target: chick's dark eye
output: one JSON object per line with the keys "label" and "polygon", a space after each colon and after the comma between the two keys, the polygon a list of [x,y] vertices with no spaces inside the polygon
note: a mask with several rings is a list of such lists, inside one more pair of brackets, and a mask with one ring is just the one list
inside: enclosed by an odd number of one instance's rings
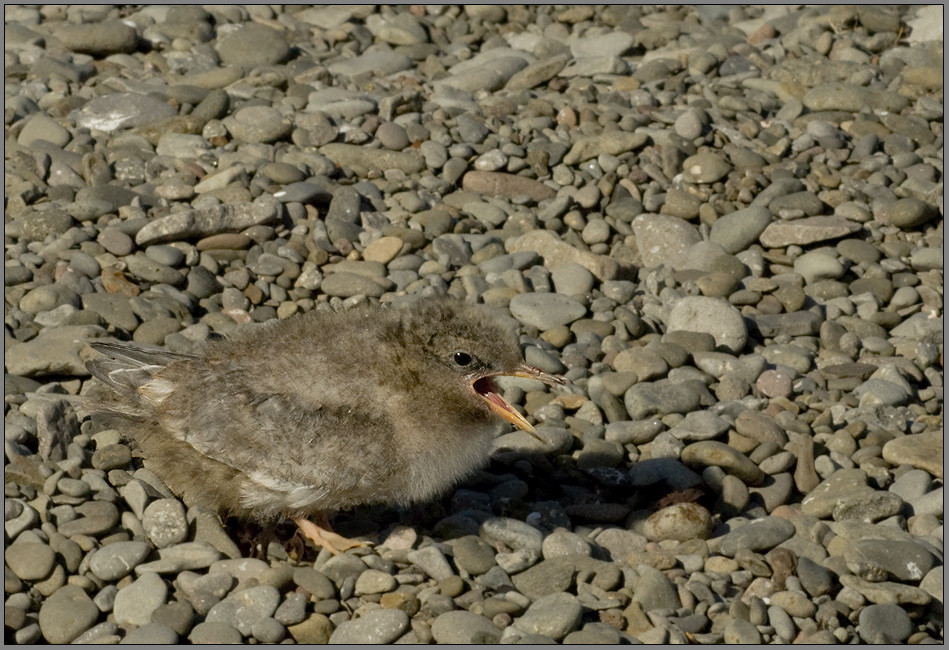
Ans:
{"label": "chick's dark eye", "polygon": [[459,351],[453,354],[452,358],[455,363],[460,366],[465,366],[469,365],[472,361],[471,355],[465,352]]}

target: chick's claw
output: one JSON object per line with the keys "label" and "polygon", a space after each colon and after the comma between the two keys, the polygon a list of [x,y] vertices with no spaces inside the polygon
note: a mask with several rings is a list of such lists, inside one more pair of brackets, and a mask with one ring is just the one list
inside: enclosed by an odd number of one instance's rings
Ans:
{"label": "chick's claw", "polygon": [[319,547],[325,548],[334,555],[354,548],[370,546],[370,542],[346,538],[331,530],[325,517],[318,517],[319,524],[303,517],[293,518],[303,536]]}

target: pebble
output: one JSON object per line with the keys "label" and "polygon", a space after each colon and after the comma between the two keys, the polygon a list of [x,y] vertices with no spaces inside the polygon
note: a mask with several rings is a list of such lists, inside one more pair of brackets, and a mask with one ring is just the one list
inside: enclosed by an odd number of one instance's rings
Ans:
{"label": "pebble", "polygon": [[795,533],[794,524],[787,520],[772,516],[754,520],[728,533],[720,538],[719,543],[722,553],[729,557],[734,557],[739,550],[744,549],[756,551],[768,550],[787,540]]}
{"label": "pebble", "polygon": [[769,210],[760,206],[753,206],[726,214],[715,220],[710,228],[709,241],[721,245],[727,253],[733,254],[747,249],[751,244],[755,243],[771,222],[773,218]]}
{"label": "pebble", "polygon": [[748,338],[747,330],[740,312],[725,300],[700,296],[682,298],[673,307],[669,315],[667,326],[669,331],[705,332],[713,336],[717,345],[732,353],[742,352]]}
{"label": "pebble", "polygon": [[905,641],[912,633],[913,625],[906,611],[897,605],[891,604],[877,604],[868,606],[862,609],[858,618],[858,631],[862,639],[868,643],[899,643]]}
{"label": "pebble", "polygon": [[332,633],[329,639],[329,644],[384,644],[391,643],[400,637],[409,626],[409,617],[404,611],[397,609],[378,609],[366,612],[363,616],[340,624]]}
{"label": "pebble", "polygon": [[524,613],[514,621],[513,625],[528,634],[540,635],[556,640],[560,640],[579,625],[583,608],[575,596],[565,593],[553,593],[536,600]]}
{"label": "pebble", "polygon": [[150,541],[158,548],[163,548],[184,542],[187,538],[189,529],[185,511],[181,502],[177,499],[159,499],[151,503],[145,508],[142,518],[142,524]]}
{"label": "pebble", "polygon": [[20,580],[36,581],[44,579],[50,575],[55,562],[55,552],[46,544],[34,542],[23,542],[7,547],[4,557],[7,566]]}
{"label": "pebble", "polygon": [[776,221],[769,224],[762,232],[759,238],[760,243],[766,247],[773,248],[785,247],[791,245],[804,245],[836,239],[858,232],[861,227],[858,223],[838,217],[814,216],[790,221]]}
{"label": "pebble", "polygon": [[682,503],[663,508],[652,514],[646,521],[643,529],[646,536],[650,541],[701,539],[707,538],[712,526],[711,515],[704,507],[692,503]]}
{"label": "pebble", "polygon": [[62,644],[69,643],[94,624],[99,615],[98,609],[83,589],[76,585],[67,584],[57,590],[43,602],[39,609],[38,622],[40,630],[44,639],[51,644]]}
{"label": "pebble", "polygon": [[93,574],[100,579],[106,581],[115,581],[119,580],[127,575],[146,558],[151,551],[151,547],[147,543],[140,541],[119,541],[105,546],[95,551],[89,562],[89,567]]}
{"label": "pebble", "polygon": [[695,226],[677,217],[654,214],[641,214],[633,220],[632,225],[643,266],[652,268],[657,267],[671,259],[683,254],[692,246],[701,241],[701,236]]}
{"label": "pebble", "polygon": [[119,642],[125,644],[177,644],[179,639],[178,635],[174,630],[167,626],[160,623],[149,623],[132,631]]}
{"label": "pebble", "polygon": [[162,578],[156,573],[145,573],[132,583],[117,592],[113,608],[113,614],[117,623],[121,625],[128,625],[143,626],[150,623],[153,611],[164,603],[168,594],[168,586]]}
{"label": "pebble", "polygon": [[501,637],[501,631],[486,617],[467,611],[452,611],[441,614],[432,622],[431,631],[434,640],[439,643],[468,644],[472,643],[485,644],[497,643]]}
{"label": "pebble", "polygon": [[535,202],[539,202],[553,197],[556,193],[553,189],[535,180],[502,172],[492,171],[470,171],[465,173],[462,182],[462,188],[467,191],[480,193],[488,197],[494,197],[498,196],[510,198],[524,196]]}
{"label": "pebble", "polygon": [[636,589],[633,595],[633,601],[639,604],[643,611],[648,612],[657,609],[678,609],[682,605],[675,586],[663,572],[651,566],[641,564],[635,568],[639,574],[639,578],[636,584]]}
{"label": "pebble", "polygon": [[586,313],[584,306],[568,296],[557,293],[544,294],[534,293],[523,293],[518,295],[511,299],[510,305],[511,313],[522,323],[535,327],[541,330],[548,330],[561,325],[567,325],[578,319]]}
{"label": "pebble", "polygon": [[942,436],[937,433],[920,433],[896,438],[886,443],[883,447],[882,453],[885,460],[895,465],[907,464],[920,468],[941,479],[943,475],[943,464],[938,460],[942,458],[944,441]]}
{"label": "pebble", "polygon": [[250,635],[252,626],[260,620],[270,617],[274,614],[280,602],[280,595],[277,589],[269,585],[262,585],[248,588],[229,595],[211,608],[206,617],[206,622],[213,622],[224,623],[235,628],[244,636]]}

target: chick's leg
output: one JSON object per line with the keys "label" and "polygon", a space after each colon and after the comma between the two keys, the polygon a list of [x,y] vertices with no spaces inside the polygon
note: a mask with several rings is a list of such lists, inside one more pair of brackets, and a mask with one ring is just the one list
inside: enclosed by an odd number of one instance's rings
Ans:
{"label": "chick's leg", "polygon": [[293,518],[303,536],[313,542],[316,546],[325,548],[334,555],[352,548],[367,546],[368,542],[346,538],[332,531],[326,516],[321,514],[315,517],[315,522],[303,517]]}

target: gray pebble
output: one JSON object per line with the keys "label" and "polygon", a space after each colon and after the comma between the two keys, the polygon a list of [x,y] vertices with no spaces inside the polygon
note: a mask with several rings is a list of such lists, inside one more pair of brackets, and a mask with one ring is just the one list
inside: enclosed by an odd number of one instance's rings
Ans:
{"label": "gray pebble", "polygon": [[437,643],[471,644],[469,643],[490,644],[497,643],[501,637],[501,632],[488,618],[471,612],[461,610],[447,612],[440,615],[432,622],[432,635]]}
{"label": "gray pebble", "polygon": [[205,621],[195,626],[191,631],[188,638],[193,644],[238,644],[242,643],[242,635],[236,628],[226,623]]}
{"label": "gray pebble", "polygon": [[728,533],[721,538],[720,545],[722,554],[732,558],[739,550],[744,549],[755,551],[760,551],[772,548],[791,537],[795,531],[794,525],[790,521],[776,517],[766,517],[748,523]]}
{"label": "gray pebble", "polygon": [[62,644],[69,643],[90,627],[97,619],[99,615],[99,610],[81,587],[67,584],[56,591],[44,601],[40,607],[38,621],[43,637],[51,644]]}
{"label": "gray pebble", "polygon": [[586,312],[585,307],[566,295],[554,294],[522,293],[511,299],[510,306],[512,315],[523,323],[537,328],[541,330],[548,330],[559,325],[568,324],[583,316]]}
{"label": "gray pebble", "polygon": [[142,524],[150,540],[158,549],[176,545],[187,539],[189,529],[184,507],[178,499],[159,499],[151,503],[145,508],[142,518]]}
{"label": "gray pebble", "polygon": [[576,628],[580,623],[582,612],[582,607],[576,597],[567,593],[552,593],[535,601],[522,616],[516,619],[513,624],[519,629],[529,634],[537,634],[557,640],[561,639]]}
{"label": "gray pebble", "polygon": [[113,610],[116,622],[123,626],[127,624],[141,626],[148,624],[151,620],[152,612],[165,602],[168,594],[168,586],[160,576],[154,573],[145,573],[134,582],[119,590],[116,595]]}
{"label": "gray pebble", "polygon": [[228,624],[238,630],[244,636],[250,635],[252,626],[258,621],[272,616],[280,603],[280,595],[276,588],[268,585],[261,585],[233,593],[210,609],[206,617],[206,622],[219,622]]}
{"label": "gray pebble", "polygon": [[913,631],[914,627],[908,615],[904,609],[894,604],[876,604],[865,607],[860,611],[857,629],[862,639],[869,643],[899,643],[905,641]]}
{"label": "gray pebble", "polygon": [[366,612],[362,617],[347,621],[337,626],[330,637],[329,642],[333,644],[370,644],[391,643],[401,636],[409,626],[409,617],[404,611],[396,609],[377,609]]}
{"label": "gray pebble", "polygon": [[55,553],[48,545],[36,542],[19,542],[7,547],[4,557],[7,566],[21,580],[36,581],[44,579],[50,575],[55,562]]}
{"label": "gray pebble", "polygon": [[93,553],[88,566],[95,576],[105,581],[116,581],[129,574],[151,552],[151,547],[144,542],[136,541],[129,541],[125,542],[118,542],[104,546]]}
{"label": "gray pebble", "polygon": [[121,640],[119,644],[143,644],[147,645],[156,644],[177,644],[179,639],[177,633],[169,627],[160,623],[148,623],[132,631]]}

